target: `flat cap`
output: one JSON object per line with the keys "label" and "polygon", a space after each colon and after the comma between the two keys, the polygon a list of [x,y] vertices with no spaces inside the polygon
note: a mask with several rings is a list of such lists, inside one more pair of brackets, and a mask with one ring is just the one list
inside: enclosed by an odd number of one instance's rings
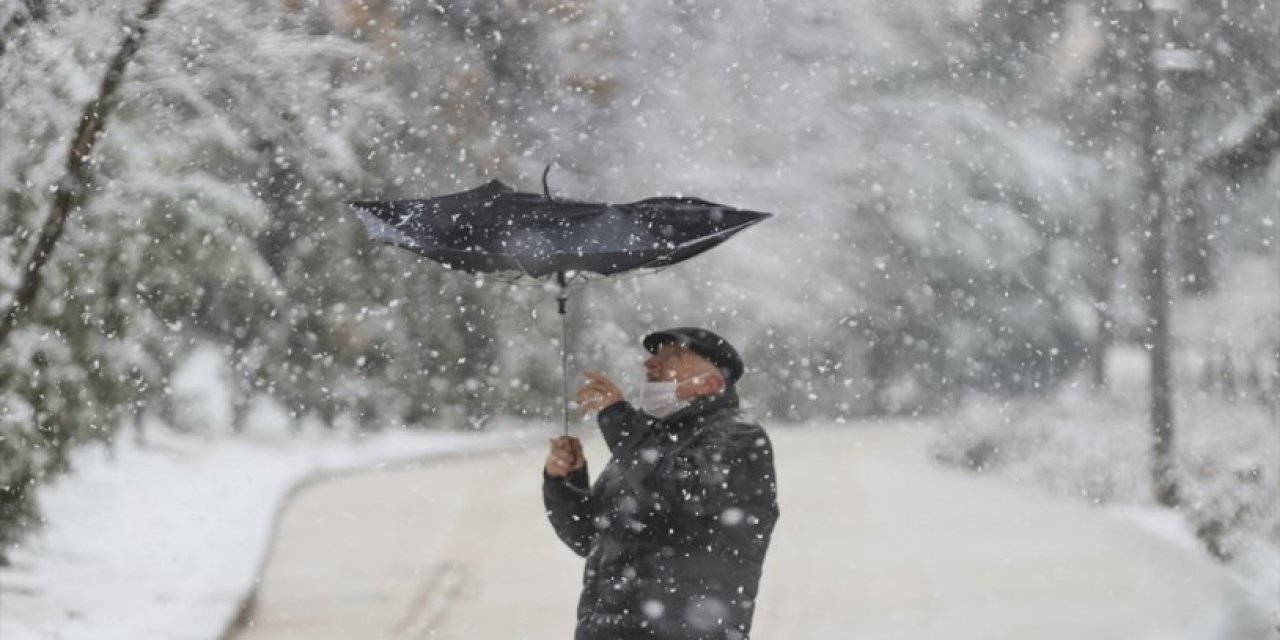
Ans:
{"label": "flat cap", "polygon": [[678,327],[650,333],[642,339],[644,348],[651,353],[656,353],[662,345],[673,343],[688,348],[706,359],[718,368],[725,376],[729,383],[735,383],[742,375],[745,369],[743,361],[737,350],[724,338],[709,330],[695,327]]}

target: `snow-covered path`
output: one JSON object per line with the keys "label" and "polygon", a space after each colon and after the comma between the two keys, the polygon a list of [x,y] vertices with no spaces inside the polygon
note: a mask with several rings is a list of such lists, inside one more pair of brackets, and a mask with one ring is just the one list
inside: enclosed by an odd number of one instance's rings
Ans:
{"label": "snow-covered path", "polygon": [[[993,482],[938,468],[925,458],[926,429],[886,424],[853,428],[775,429],[782,515],[766,565],[754,638],[982,638],[1144,639],[1262,638],[1261,623],[1227,575],[1202,557],[1101,511],[1043,499]],[[368,473],[321,483],[300,494],[284,514],[250,625],[240,640],[352,638],[570,638],[582,561],[560,545],[542,517],[539,480],[543,450],[431,462],[417,469]],[[606,457],[601,443],[586,442],[594,474]]]}

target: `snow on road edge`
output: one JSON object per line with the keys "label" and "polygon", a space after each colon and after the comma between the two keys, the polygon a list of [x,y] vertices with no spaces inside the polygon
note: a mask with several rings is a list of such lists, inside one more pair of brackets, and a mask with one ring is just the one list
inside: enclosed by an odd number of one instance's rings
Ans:
{"label": "snow on road edge", "polygon": [[97,640],[208,640],[218,637],[233,620],[268,550],[276,514],[294,487],[317,474],[362,468],[391,466],[434,455],[500,449],[526,440],[531,431],[501,430],[484,434],[439,432],[389,432],[357,439],[328,434],[257,439],[182,435],[155,429],[146,448],[122,440],[111,458],[101,447],[81,450],[73,462],[75,472],[40,490],[46,526],[12,553],[13,566],[0,570],[0,636],[6,640],[92,639]]}

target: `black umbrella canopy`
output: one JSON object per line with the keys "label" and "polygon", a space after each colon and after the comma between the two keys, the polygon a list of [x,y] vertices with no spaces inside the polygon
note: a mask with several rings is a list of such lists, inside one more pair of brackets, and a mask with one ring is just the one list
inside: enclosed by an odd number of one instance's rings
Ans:
{"label": "black umbrella canopy", "polygon": [[654,269],[682,262],[716,246],[741,231],[767,218],[770,214],[734,208],[694,198],[658,197],[625,204],[598,203],[551,198],[544,175],[544,194],[520,192],[496,180],[471,190],[428,199],[352,202],[353,207],[373,239],[418,253],[447,267],[473,273],[497,273],[516,281],[530,279],[537,281],[554,274],[561,288],[557,299],[562,322],[561,356],[563,377],[564,431],[568,433],[569,419],[566,305],[569,272],[582,281],[585,273],[604,276],[642,269]]}
{"label": "black umbrella canopy", "polygon": [[573,272],[606,275],[675,264],[713,248],[735,234],[769,217],[770,214],[735,208],[694,198],[658,197],[625,204],[598,203],[552,198],[546,194],[519,192],[496,180],[471,190],[429,199],[352,202],[372,239],[408,249],[451,268],[474,273],[505,273],[537,279],[556,273]]}

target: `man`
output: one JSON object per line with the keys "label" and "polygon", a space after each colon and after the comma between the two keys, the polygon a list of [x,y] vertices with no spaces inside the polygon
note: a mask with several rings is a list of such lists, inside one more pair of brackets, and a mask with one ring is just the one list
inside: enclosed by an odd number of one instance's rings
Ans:
{"label": "man", "polygon": [[618,387],[603,375],[587,374],[588,382],[578,391],[577,400],[584,413],[598,412],[598,424],[613,457],[591,486],[581,442],[570,436],[553,439],[544,471],[543,492],[548,516],[558,536],[586,561],[575,640],[631,640],[641,638],[676,640],[744,640],[749,634],[763,561],[778,514],[772,447],[764,430],[739,412],[735,386],[745,367],[736,350],[721,337],[702,328],[676,328],[647,335],[642,344],[652,355],[645,361],[646,379],[636,406],[624,400]]}

